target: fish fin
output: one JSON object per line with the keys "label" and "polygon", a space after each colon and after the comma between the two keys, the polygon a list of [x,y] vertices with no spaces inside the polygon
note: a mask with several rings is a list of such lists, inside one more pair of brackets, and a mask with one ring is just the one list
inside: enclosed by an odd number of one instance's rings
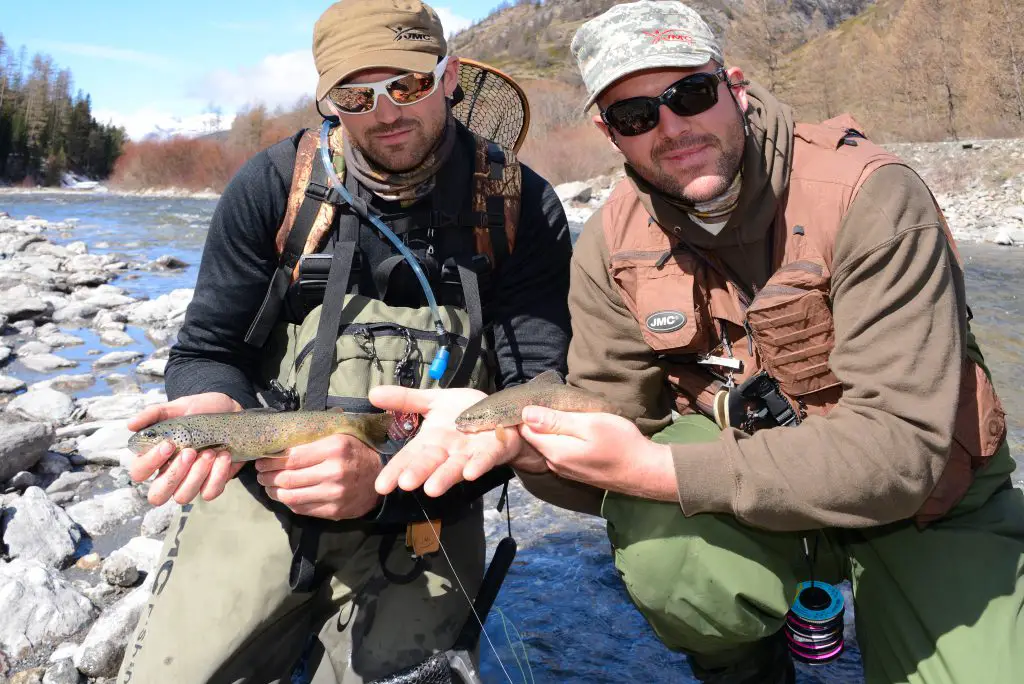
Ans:
{"label": "fish fin", "polygon": [[498,441],[502,444],[506,444],[506,430],[504,426],[499,423],[494,429],[495,435]]}
{"label": "fish fin", "polygon": [[328,411],[326,412],[337,413],[346,413],[346,412],[344,408],[339,406],[334,406],[336,407],[330,407],[324,410]]}
{"label": "fish fin", "polygon": [[559,373],[554,370],[547,370],[531,379],[527,384],[536,385],[563,385],[564,381]]}

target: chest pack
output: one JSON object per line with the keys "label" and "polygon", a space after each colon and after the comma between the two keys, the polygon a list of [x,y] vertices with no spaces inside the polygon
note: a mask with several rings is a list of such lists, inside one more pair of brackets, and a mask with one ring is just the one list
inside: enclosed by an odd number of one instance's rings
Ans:
{"label": "chest pack", "polygon": [[[386,222],[403,241],[422,240],[430,256],[443,231],[463,233],[471,248],[444,260],[444,273],[434,275],[462,290],[456,304],[440,302],[438,308],[445,333],[439,335],[429,306],[399,306],[390,301],[389,285],[408,260],[399,252],[379,261],[372,273],[372,290],[354,293],[353,275],[360,267],[369,269],[369,260],[361,255],[360,241],[366,239],[368,207],[352,207],[331,191],[321,155],[321,141],[313,131],[306,131],[300,139],[287,211],[275,239],[279,261],[258,314],[247,333],[246,342],[267,349],[264,377],[270,385],[287,390],[289,404],[311,409],[340,408],[351,411],[373,410],[365,398],[371,386],[393,384],[419,388],[461,386],[493,391],[493,370],[487,361],[489,350],[484,329],[481,282],[498,268],[513,250],[520,208],[521,172],[513,153],[474,133],[472,187],[463,206],[445,206],[407,214]],[[298,317],[284,315],[286,298],[297,297],[305,304],[315,303]],[[431,372],[431,364],[442,347],[448,349],[448,365],[442,376]],[[341,149],[340,129],[334,129],[329,139],[332,151]],[[434,193],[435,207],[447,195],[440,186]],[[346,187],[356,191],[353,179],[345,178]]]}
{"label": "chest pack", "polygon": [[[828,364],[836,339],[831,308],[832,261],[835,241],[847,211],[866,179],[881,166],[905,162],[865,138],[853,118],[843,115],[817,125],[798,124],[795,131],[793,166],[785,200],[781,202],[772,227],[773,274],[758,292],[748,292],[715,257],[688,245],[668,227],[663,228],[653,221],[627,182],[623,182],[605,205],[603,220],[612,278],[626,306],[635,317],[646,342],[664,363],[667,380],[679,413],[702,412],[724,428],[733,427],[751,433],[759,429],[798,424],[809,415],[826,415],[842,397],[842,385]],[[970,326],[961,376],[960,400],[949,461],[935,489],[914,517],[920,526],[946,515],[966,494],[977,472],[995,458],[1007,457],[1005,416]],[[953,254],[960,261],[954,240],[939,210],[940,221]]]}

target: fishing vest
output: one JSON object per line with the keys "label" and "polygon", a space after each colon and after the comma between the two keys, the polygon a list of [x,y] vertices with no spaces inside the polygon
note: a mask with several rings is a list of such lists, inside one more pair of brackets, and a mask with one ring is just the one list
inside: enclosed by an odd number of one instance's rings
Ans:
{"label": "fishing vest", "polygon": [[[888,164],[906,165],[902,160],[866,139],[849,116],[843,115],[819,124],[796,124],[791,180],[771,228],[773,275],[751,299],[713,256],[685,246],[668,225],[663,230],[648,213],[627,180],[620,183],[602,209],[604,233],[610,257],[610,274],[624,303],[636,319],[645,341],[666,367],[666,379],[680,414],[699,412],[714,418],[716,398],[727,382],[707,365],[708,356],[730,356],[743,363],[732,379],[738,384],[765,372],[787,404],[779,408],[796,422],[808,415],[826,415],[842,397],[841,383],[828,366],[835,339],[830,296],[834,244],[842,221],[858,191],[872,172]],[[959,404],[950,455],[940,480],[914,518],[920,527],[947,514],[966,494],[977,470],[989,463],[1006,439],[1004,411],[991,383],[979,348],[968,326],[966,355],[963,363]],[[960,257],[944,217],[941,225],[959,264]]]}

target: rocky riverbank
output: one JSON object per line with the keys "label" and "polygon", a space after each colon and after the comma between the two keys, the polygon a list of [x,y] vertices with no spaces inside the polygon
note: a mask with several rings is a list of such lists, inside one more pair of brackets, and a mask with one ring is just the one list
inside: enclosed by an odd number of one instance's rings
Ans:
{"label": "rocky riverbank", "polygon": [[[998,244],[1008,246],[1024,246],[1024,139],[1002,139],[965,142],[907,143],[888,145],[889,149],[902,157],[920,174],[933,190],[957,241]],[[590,215],[604,203],[614,186],[624,176],[621,172],[588,180],[561,184],[556,189],[574,231],[579,231]]]}
{"label": "rocky riverbank", "polygon": [[[74,231],[74,223],[51,223],[31,216],[17,221],[0,212],[0,365],[0,553],[0,682],[59,684],[102,680],[116,674],[128,635],[149,595],[153,568],[174,507],[153,508],[145,501],[146,485],[132,485],[124,467],[128,460],[126,419],[148,404],[166,399],[159,389],[142,390],[142,384],[157,384],[163,373],[168,349],[191,298],[191,290],[177,290],[152,300],[138,300],[110,281],[131,278],[144,270],[181,268],[185,265],[170,256],[143,263],[126,262],[111,254],[91,254],[84,242],[56,243]],[[84,373],[69,373],[67,369],[84,365],[70,353],[87,341],[98,339]],[[153,353],[117,350],[134,342],[129,330],[144,330]],[[29,384],[19,375],[45,378]]]}

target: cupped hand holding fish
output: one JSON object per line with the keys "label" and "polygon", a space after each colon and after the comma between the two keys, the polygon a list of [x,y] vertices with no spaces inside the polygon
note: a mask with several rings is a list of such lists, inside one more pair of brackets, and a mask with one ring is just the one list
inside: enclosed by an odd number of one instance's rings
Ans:
{"label": "cupped hand holding fish", "polygon": [[[189,503],[198,495],[209,501],[221,494],[229,480],[235,476],[244,463],[232,463],[230,452],[207,449],[199,453],[194,449],[182,449],[175,457],[176,448],[170,441],[164,440],[134,459],[129,467],[129,475],[135,482],[143,482],[155,473],[159,473],[149,488],[148,501],[156,507],[172,499],[181,504]],[[129,430],[138,431],[158,422],[189,415],[240,411],[242,406],[226,394],[212,392],[182,397],[169,402],[148,406],[129,420],[127,426]]]}
{"label": "cupped hand holding fish", "polygon": [[[461,388],[420,390],[394,386],[379,386],[370,390],[369,399],[377,407],[398,412],[422,414],[424,418],[417,434],[387,464],[375,480],[376,491],[384,496],[398,488],[411,492],[421,487],[428,496],[439,496],[461,480],[474,480],[495,467],[513,461],[519,455],[522,443],[515,430],[507,431],[503,441],[492,431],[471,434],[460,432],[455,426],[457,417],[466,409],[487,397],[482,391]],[[512,462],[513,467],[521,467],[522,463]]]}
{"label": "cupped hand holding fish", "polygon": [[539,406],[527,406],[522,413],[523,422],[519,430],[521,437],[547,461],[548,468],[556,475],[604,489],[642,498],[672,502],[678,499],[676,475],[670,446],[652,442],[628,419],[608,413],[582,413],[561,411]]}

